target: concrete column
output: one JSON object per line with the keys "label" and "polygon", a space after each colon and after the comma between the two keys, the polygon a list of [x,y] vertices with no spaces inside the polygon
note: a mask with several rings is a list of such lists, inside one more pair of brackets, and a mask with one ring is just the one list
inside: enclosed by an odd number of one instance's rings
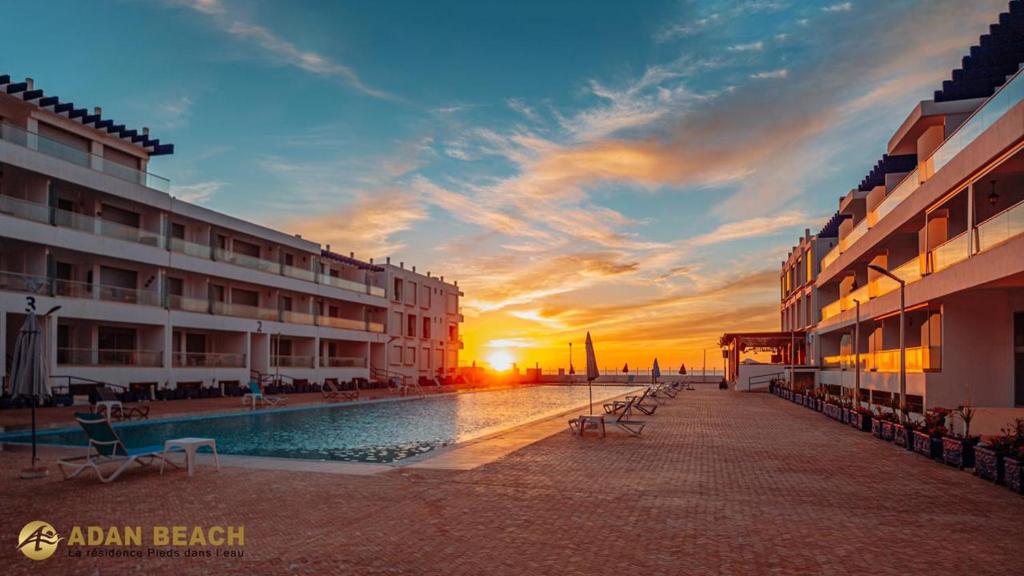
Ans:
{"label": "concrete column", "polygon": [[[7,313],[1,310],[0,311],[0,358],[6,359],[7,352],[6,343],[6,335],[7,331],[6,329]],[[2,361],[0,364],[0,380],[3,380],[7,376],[6,371],[6,361]]]}
{"label": "concrete column", "polygon": [[38,121],[34,118],[28,118],[26,123],[27,135],[26,146],[31,149],[36,150],[38,149]]}
{"label": "concrete column", "polygon": [[974,193],[975,183],[972,182],[967,189],[967,219],[968,241],[968,257],[973,256],[977,250],[977,244],[974,206],[975,208],[975,197]]}
{"label": "concrete column", "polygon": [[99,299],[100,295],[101,275],[101,265],[97,262],[92,265],[92,299]]}
{"label": "concrete column", "polygon": [[163,345],[163,369],[170,371],[173,367],[173,357],[176,351],[173,345],[173,326],[169,320],[164,324]]}
{"label": "concrete column", "polygon": [[253,365],[254,358],[253,360],[252,332],[246,332],[244,336],[244,348],[246,352],[245,356],[246,358],[246,370],[251,373],[254,363]]}
{"label": "concrete column", "polygon": [[100,142],[94,141],[90,141],[90,150],[91,154],[90,159],[90,167],[98,171],[103,171],[103,163],[104,147]]}

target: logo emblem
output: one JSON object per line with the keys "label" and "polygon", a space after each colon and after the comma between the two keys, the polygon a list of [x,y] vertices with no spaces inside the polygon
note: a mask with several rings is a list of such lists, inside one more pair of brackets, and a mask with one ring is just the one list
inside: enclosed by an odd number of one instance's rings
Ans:
{"label": "logo emblem", "polygon": [[20,532],[17,549],[21,551],[24,555],[33,560],[43,560],[53,555],[57,548],[59,541],[63,539],[49,523],[42,521],[31,521]]}

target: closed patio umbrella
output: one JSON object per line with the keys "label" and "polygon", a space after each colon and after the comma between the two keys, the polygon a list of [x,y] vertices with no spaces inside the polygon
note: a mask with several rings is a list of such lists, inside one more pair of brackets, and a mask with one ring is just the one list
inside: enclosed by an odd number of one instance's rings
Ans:
{"label": "closed patio umbrella", "polygon": [[600,376],[593,344],[589,330],[586,339],[586,373],[588,384],[588,388],[590,403],[590,413],[593,414],[592,382]]}
{"label": "closed patio umbrella", "polygon": [[678,373],[678,374],[682,375],[686,375],[687,374],[687,370],[685,364],[686,363],[681,363]]}
{"label": "closed patio umbrella", "polygon": [[629,374],[629,370],[628,363],[625,363],[623,368],[621,372]]}
{"label": "closed patio umbrella", "polygon": [[657,379],[661,377],[661,373],[659,364],[657,358],[655,358],[654,361],[651,374],[652,376],[653,383],[657,384]]}
{"label": "closed patio umbrella", "polygon": [[28,477],[45,474],[45,468],[42,472],[36,469],[37,452],[36,447],[36,406],[39,398],[51,395],[47,376],[44,351],[44,341],[34,308],[29,307],[28,315],[16,339],[11,374],[11,396],[28,396],[31,402],[32,442],[32,464],[30,469],[23,472],[23,476]]}

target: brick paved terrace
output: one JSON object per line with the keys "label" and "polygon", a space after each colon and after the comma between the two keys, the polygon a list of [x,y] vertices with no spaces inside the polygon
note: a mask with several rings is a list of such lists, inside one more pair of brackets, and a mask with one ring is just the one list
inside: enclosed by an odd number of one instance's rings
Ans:
{"label": "brick paved terrace", "polygon": [[[49,480],[17,481],[25,453],[0,453],[0,561],[8,574],[468,574],[902,574],[1024,574],[1024,498],[965,473],[930,461],[773,396],[702,390],[683,393],[657,410],[640,439],[612,433],[605,439],[578,439],[563,431],[475,469],[462,471],[401,468],[367,476],[224,467],[219,473],[204,465],[191,479],[180,468],[161,477],[156,471],[135,469],[108,486],[89,477],[63,482],[54,465]],[[69,559],[63,545],[52,558],[34,563],[14,550],[18,532],[29,520],[47,520],[59,530],[72,525],[245,525],[246,541],[244,559]]]}

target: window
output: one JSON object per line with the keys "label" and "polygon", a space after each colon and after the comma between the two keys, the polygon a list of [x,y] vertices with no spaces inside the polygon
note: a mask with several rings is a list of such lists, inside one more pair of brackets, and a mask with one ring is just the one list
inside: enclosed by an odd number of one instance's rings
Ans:
{"label": "window", "polygon": [[409,288],[408,295],[410,300],[405,303],[415,305],[417,301],[417,284],[414,282],[409,282]]}
{"label": "window", "polygon": [[399,302],[403,301],[403,280],[399,278],[394,278],[394,286],[392,298],[395,301]]}
{"label": "window", "polygon": [[407,331],[406,336],[411,337],[416,337],[416,316],[413,314],[408,314],[407,317]]}
{"label": "window", "polygon": [[422,325],[422,330],[421,337],[427,339],[431,338],[431,318],[424,315]]}
{"label": "window", "polygon": [[423,365],[421,368],[427,370],[431,369],[430,362],[430,347],[423,347],[421,352]]}
{"label": "window", "polygon": [[184,224],[172,222],[170,226],[170,237],[184,240],[186,236],[186,228]]}
{"label": "window", "polygon": [[389,331],[390,334],[396,336],[401,336],[402,334],[403,320],[401,312],[393,312],[392,319],[392,325]]}
{"label": "window", "polygon": [[813,264],[812,251],[808,250],[805,257],[806,269],[806,280],[809,282],[814,279],[813,268]]}
{"label": "window", "polygon": [[405,364],[410,365],[415,364],[416,348],[412,346],[408,346],[410,347],[406,347],[406,351]]}
{"label": "window", "polygon": [[174,296],[183,296],[183,287],[184,283],[183,279],[179,278],[171,277],[166,277],[167,287],[167,294]]}
{"label": "window", "polygon": [[427,286],[423,286],[422,293],[421,302],[421,306],[425,308],[431,308],[431,289]]}
{"label": "window", "polygon": [[259,293],[255,291],[236,288],[231,289],[231,296],[232,304],[237,304],[254,307],[259,307]]}
{"label": "window", "polygon": [[397,365],[402,363],[402,346],[398,345],[393,345],[390,358],[390,364]]}
{"label": "window", "polygon": [[256,258],[260,258],[260,247],[257,245],[237,239],[235,239],[232,244],[232,252],[239,254],[250,256]]}
{"label": "window", "polygon": [[450,333],[448,338],[450,341],[454,341],[458,339],[458,329],[457,324],[450,324],[448,332]]}

